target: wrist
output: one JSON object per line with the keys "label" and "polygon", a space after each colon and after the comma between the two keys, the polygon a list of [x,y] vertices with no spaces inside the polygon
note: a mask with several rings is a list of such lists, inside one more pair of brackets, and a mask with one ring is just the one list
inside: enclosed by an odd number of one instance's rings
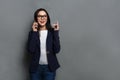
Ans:
{"label": "wrist", "polygon": [[33,30],[33,32],[37,32],[37,30]]}

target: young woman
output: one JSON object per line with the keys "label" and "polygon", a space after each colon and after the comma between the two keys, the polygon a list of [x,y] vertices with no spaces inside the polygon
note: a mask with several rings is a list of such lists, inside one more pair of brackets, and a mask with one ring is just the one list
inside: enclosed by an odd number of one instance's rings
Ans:
{"label": "young woman", "polygon": [[57,59],[56,54],[59,53],[60,49],[59,31],[59,26],[58,22],[52,26],[51,26],[49,14],[48,13],[45,9],[41,8],[39,9],[37,9],[34,14],[34,18],[35,22],[34,22],[32,27],[32,31],[29,32],[27,48],[29,53],[31,57],[30,62],[30,79],[33,80],[55,80],[56,71],[60,66]]}

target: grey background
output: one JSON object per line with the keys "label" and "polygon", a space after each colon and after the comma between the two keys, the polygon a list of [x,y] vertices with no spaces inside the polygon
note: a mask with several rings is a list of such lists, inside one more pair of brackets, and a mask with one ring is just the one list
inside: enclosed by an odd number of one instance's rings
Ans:
{"label": "grey background", "polygon": [[26,44],[28,35],[28,31],[30,30],[33,20],[33,15],[35,10],[38,8],[42,7],[46,9],[49,13],[51,18],[51,22],[54,23],[58,20],[60,24],[60,32],[61,48],[62,46],[61,52],[57,55],[60,63],[62,67],[58,69],[57,72],[56,80],[120,80],[120,34],[120,26],[120,0],[0,0],[0,80],[29,80],[28,67],[29,62],[29,58],[26,51]]}

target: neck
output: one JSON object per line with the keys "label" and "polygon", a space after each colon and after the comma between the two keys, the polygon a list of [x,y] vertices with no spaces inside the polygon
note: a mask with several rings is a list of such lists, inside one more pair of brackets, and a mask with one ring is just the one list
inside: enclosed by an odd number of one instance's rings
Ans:
{"label": "neck", "polygon": [[42,26],[41,25],[40,30],[47,30],[46,26]]}

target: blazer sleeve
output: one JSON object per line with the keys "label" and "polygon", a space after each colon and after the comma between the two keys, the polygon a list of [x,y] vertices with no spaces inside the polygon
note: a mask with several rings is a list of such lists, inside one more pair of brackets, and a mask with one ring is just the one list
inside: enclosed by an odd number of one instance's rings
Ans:
{"label": "blazer sleeve", "polygon": [[36,44],[37,34],[37,32],[31,31],[30,31],[28,36],[27,47],[27,51],[30,53],[34,53],[35,51],[36,46],[37,42]]}
{"label": "blazer sleeve", "polygon": [[60,51],[60,47],[61,49],[60,44],[59,31],[54,31],[53,34],[53,47],[54,53],[59,53]]}

